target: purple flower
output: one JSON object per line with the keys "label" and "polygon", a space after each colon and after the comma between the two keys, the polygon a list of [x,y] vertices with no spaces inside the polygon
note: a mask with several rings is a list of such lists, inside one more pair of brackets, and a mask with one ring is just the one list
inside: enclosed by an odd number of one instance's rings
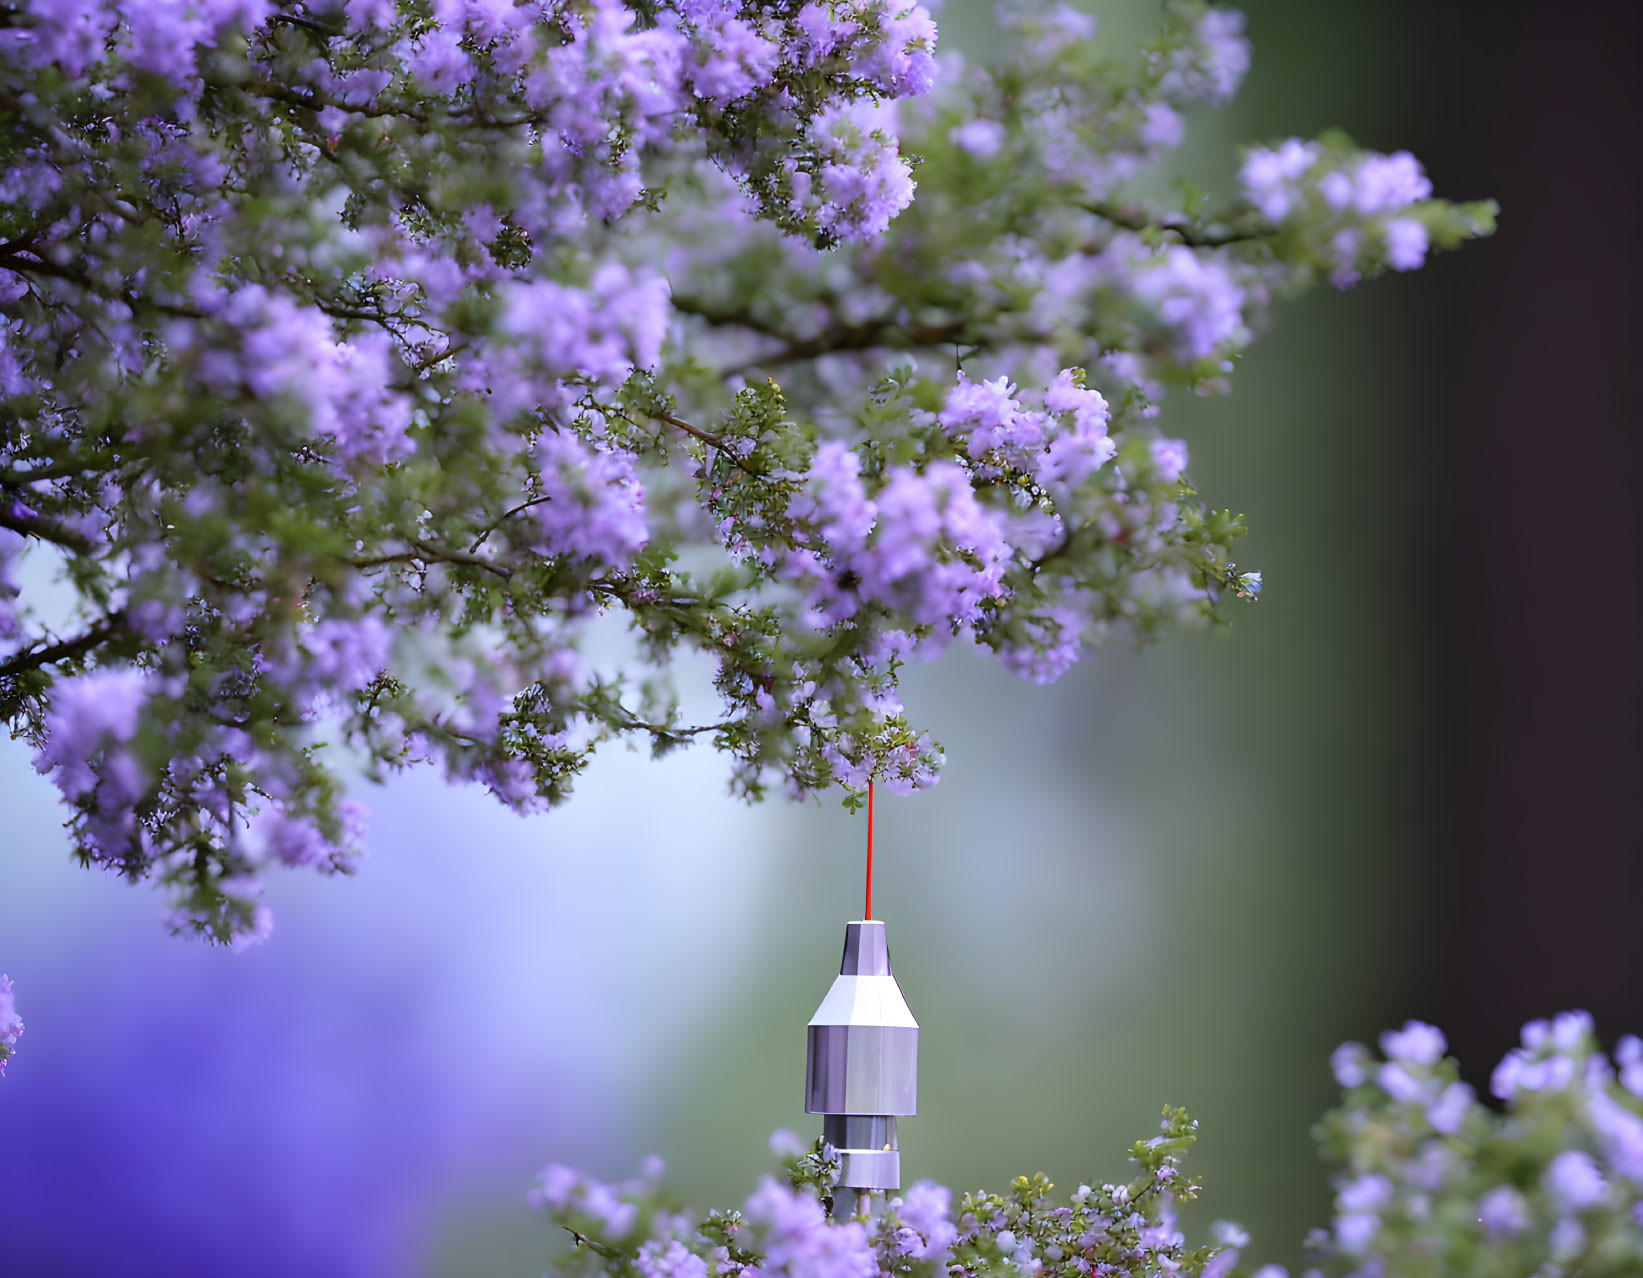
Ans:
{"label": "purple flower", "polygon": [[1387,244],[1386,255],[1388,264],[1397,270],[1405,271],[1419,268],[1424,262],[1429,243],[1428,234],[1423,224],[1411,218],[1395,218],[1387,223],[1385,230]]}
{"label": "purple flower", "polygon": [[1392,1099],[1401,1103],[1414,1104],[1423,1103],[1427,1098],[1427,1090],[1422,1081],[1417,1079],[1398,1063],[1390,1062],[1383,1065],[1376,1074],[1377,1083]]}
{"label": "purple flower", "polygon": [[633,455],[621,451],[596,449],[570,431],[545,430],[536,450],[540,495],[548,499],[532,507],[530,513],[542,538],[542,549],[549,555],[569,554],[626,566],[649,541],[643,487],[637,478]]}
{"label": "purple flower", "polygon": [[987,159],[998,153],[1004,143],[1006,132],[1003,125],[994,120],[978,117],[954,126],[950,133],[951,140],[963,150],[979,159]]}
{"label": "purple flower", "polygon": [[898,1211],[904,1234],[911,1233],[911,1237],[901,1239],[906,1254],[912,1258],[936,1260],[946,1255],[957,1238],[957,1229],[950,1219],[951,1195],[947,1188],[928,1180],[920,1180],[903,1194]]}
{"label": "purple flower", "polygon": [[1248,339],[1241,315],[1246,295],[1221,262],[1177,243],[1157,251],[1148,247],[1137,237],[1125,232],[1116,237],[1100,257],[1105,278],[1151,310],[1160,324],[1173,331],[1173,342],[1181,358],[1205,359],[1224,343],[1238,344]]}
{"label": "purple flower", "polygon": [[1359,1178],[1342,1187],[1337,1196],[1337,1204],[1343,1210],[1349,1212],[1364,1212],[1378,1210],[1392,1199],[1394,1191],[1392,1183],[1383,1175],[1371,1174]]}
{"label": "purple flower", "polygon": [[698,22],[695,59],[684,62],[684,74],[699,97],[720,103],[728,103],[751,93],[768,82],[780,62],[780,51],[777,46],[738,18],[720,11],[712,15],[709,23]]}
{"label": "purple flower", "polygon": [[1238,175],[1247,199],[1268,218],[1274,221],[1282,221],[1297,207],[1299,200],[1299,181],[1318,159],[1317,145],[1291,137],[1274,149],[1256,147],[1249,151]]}
{"label": "purple flower", "polygon": [[765,1179],[744,1205],[743,1213],[767,1259],[767,1269],[781,1271],[793,1278],[877,1278],[879,1267],[863,1226],[857,1221],[830,1225],[818,1199]]}
{"label": "purple flower", "polygon": [[1010,639],[998,647],[997,654],[1004,667],[1019,676],[1036,684],[1045,685],[1055,682],[1080,658],[1083,637],[1088,621],[1084,613],[1069,607],[1049,609],[1041,615],[1029,616],[1014,623],[1010,629]]}
{"label": "purple flower", "polygon": [[[152,677],[144,671],[127,667],[107,667],[57,681],[52,690],[51,706],[46,719],[46,740],[33,759],[36,771],[52,774],[53,781],[66,797],[75,798],[92,791],[99,779],[92,765],[101,758],[104,765],[129,764],[129,757],[112,748],[130,742],[137,732],[141,712],[152,692]],[[134,799],[141,790],[128,788],[128,798]]]}
{"label": "purple flower", "polygon": [[945,405],[937,420],[950,435],[967,439],[967,451],[972,458],[979,458],[985,453],[996,448],[1032,449],[1042,442],[1044,431],[1043,416],[1025,410],[1012,398],[1017,388],[1003,377],[974,384],[960,371],[957,384],[948,392]]}
{"label": "purple flower", "polygon": [[1486,1193],[1478,1205],[1478,1221],[1491,1236],[1513,1236],[1521,1233],[1528,1228],[1530,1221],[1528,1205],[1523,1196],[1510,1186],[1500,1185]]}
{"label": "purple flower", "polygon": [[1371,215],[1399,208],[1431,196],[1432,187],[1418,160],[1406,150],[1387,155],[1369,154],[1358,166],[1351,183],[1351,203],[1360,214]]}
{"label": "purple flower", "polygon": [[1447,1047],[1445,1038],[1441,1031],[1426,1023],[1410,1020],[1401,1030],[1384,1032],[1379,1040],[1382,1051],[1389,1059],[1424,1067],[1434,1066],[1443,1056]]}
{"label": "purple flower", "polygon": [[1552,1160],[1543,1177],[1543,1186],[1566,1211],[1577,1212],[1591,1208],[1602,1202],[1607,1192],[1607,1184],[1593,1160],[1581,1150],[1565,1150]]}
{"label": "purple flower", "polygon": [[1362,1085],[1368,1079],[1368,1051],[1363,1045],[1355,1042],[1346,1042],[1336,1048],[1330,1059],[1331,1069],[1339,1085],[1344,1088],[1354,1088]]}
{"label": "purple flower", "polygon": [[885,232],[892,218],[911,203],[915,186],[909,167],[898,151],[890,108],[864,100],[825,109],[811,123],[805,136],[820,160],[814,176],[796,167],[791,173],[793,212],[813,215],[819,226],[845,240],[869,240]]}
{"label": "purple flower", "polygon": [[1246,22],[1245,16],[1237,10],[1211,8],[1202,15],[1188,40],[1171,54],[1170,68],[1160,84],[1163,91],[1178,98],[1203,100],[1213,106],[1224,106],[1231,101],[1250,66],[1251,52],[1249,41],[1242,35]]}
{"label": "purple flower", "polygon": [[1188,451],[1184,440],[1163,438],[1152,441],[1150,447],[1152,463],[1163,482],[1172,484],[1179,481],[1188,464]]}
{"label": "purple flower", "polygon": [[904,10],[899,8],[900,0],[890,0],[889,10],[880,20],[881,37],[868,54],[857,61],[852,70],[894,99],[927,93],[934,83],[937,27],[924,5],[913,4]]}
{"label": "purple flower", "polygon": [[1456,1082],[1449,1085],[1440,1096],[1427,1110],[1427,1120],[1435,1130],[1443,1134],[1451,1135],[1457,1132],[1475,1097],[1473,1090],[1468,1084]]}
{"label": "purple flower", "polygon": [[707,1278],[707,1261],[691,1252],[678,1240],[669,1240],[665,1244],[657,1239],[644,1243],[633,1263],[642,1278]]}
{"label": "purple flower", "polygon": [[5,1061],[12,1053],[18,1040],[24,1029],[24,1024],[17,1012],[13,984],[6,974],[0,973],[0,1076],[4,1075]]}
{"label": "purple flower", "polygon": [[1622,1084],[1635,1095],[1643,1097],[1643,1040],[1634,1035],[1625,1035],[1618,1041],[1615,1056]]}

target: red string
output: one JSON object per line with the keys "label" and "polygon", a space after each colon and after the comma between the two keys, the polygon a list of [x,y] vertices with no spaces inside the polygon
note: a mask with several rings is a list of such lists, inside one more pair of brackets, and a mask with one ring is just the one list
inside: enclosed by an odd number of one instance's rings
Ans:
{"label": "red string", "polygon": [[864,919],[871,922],[872,915],[873,826],[874,822],[874,793],[873,784],[870,779],[868,786],[867,842],[866,885]]}

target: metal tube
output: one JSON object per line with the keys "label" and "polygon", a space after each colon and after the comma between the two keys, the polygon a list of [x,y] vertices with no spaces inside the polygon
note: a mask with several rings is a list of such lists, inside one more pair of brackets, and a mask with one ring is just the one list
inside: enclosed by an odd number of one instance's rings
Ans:
{"label": "metal tube", "polygon": [[840,972],[807,1028],[806,1112],[824,1116],[824,1139],[838,1151],[841,1161],[840,1186],[863,1191],[888,1191],[900,1188],[900,1169],[895,1118],[916,1113],[918,1027],[891,970],[885,926],[881,920],[848,922]]}

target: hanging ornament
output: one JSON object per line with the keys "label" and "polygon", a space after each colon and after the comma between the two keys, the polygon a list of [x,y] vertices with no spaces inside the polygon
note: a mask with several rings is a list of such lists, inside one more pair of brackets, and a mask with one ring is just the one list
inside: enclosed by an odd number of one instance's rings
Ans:
{"label": "hanging ornament", "polygon": [[807,1026],[806,1113],[823,1115],[823,1138],[840,1157],[840,1187],[854,1189],[858,1196],[901,1188],[896,1118],[916,1114],[918,1026],[892,972],[884,921],[872,919],[873,787],[868,784],[867,867],[864,919],[847,923],[841,970]]}

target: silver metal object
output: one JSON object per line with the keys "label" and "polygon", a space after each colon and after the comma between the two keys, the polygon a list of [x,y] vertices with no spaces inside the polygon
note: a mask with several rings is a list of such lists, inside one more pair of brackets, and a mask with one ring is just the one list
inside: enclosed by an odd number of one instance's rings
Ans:
{"label": "silver metal object", "polygon": [[806,1113],[824,1115],[823,1137],[841,1156],[841,1186],[867,1191],[899,1189],[901,1180],[895,1118],[916,1113],[918,1026],[892,973],[883,921],[848,922],[840,972],[809,1024],[807,1034]]}

